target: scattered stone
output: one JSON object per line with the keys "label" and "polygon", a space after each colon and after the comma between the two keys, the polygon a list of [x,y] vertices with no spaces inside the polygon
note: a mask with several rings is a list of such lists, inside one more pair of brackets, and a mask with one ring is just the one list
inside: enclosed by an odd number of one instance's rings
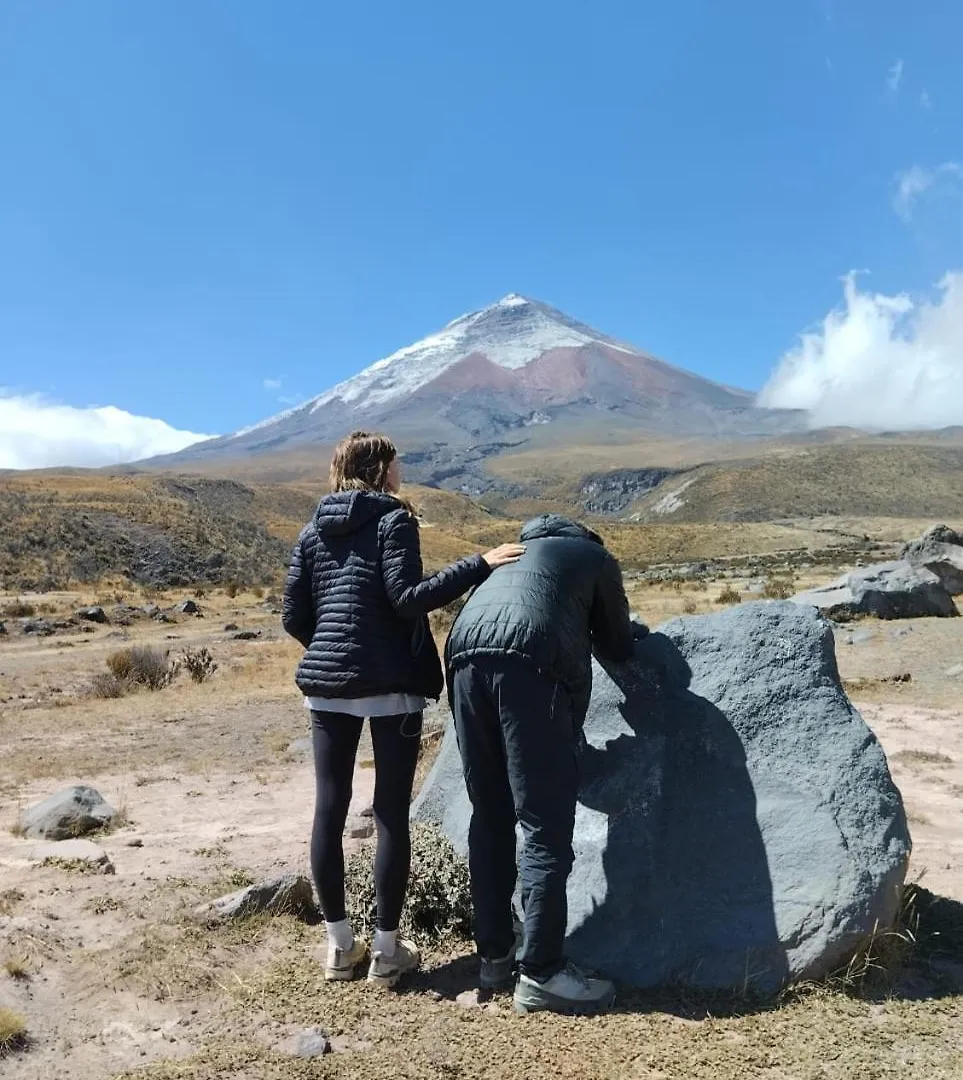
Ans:
{"label": "scattered stone", "polygon": [[323,1056],[331,1051],[331,1045],[327,1034],[319,1028],[309,1028],[299,1035],[295,1052],[296,1056],[303,1058],[311,1058]]}
{"label": "scattered stone", "polygon": [[4,622],[0,620],[0,636],[6,636],[8,633]]}
{"label": "scattered stone", "polygon": [[863,628],[854,632],[851,637],[851,642],[856,645],[863,644],[873,640],[876,637],[875,632],[869,629]]}
{"label": "scattered stone", "polygon": [[257,640],[261,635],[261,631],[248,630],[246,631],[241,631],[233,635],[233,640],[242,641]]}
{"label": "scattered stone", "polygon": [[945,525],[936,525],[925,532],[922,536],[906,545],[900,556],[915,566],[924,568],[936,574],[945,588],[951,595],[963,594],[963,535]]}
{"label": "scattered stone", "polygon": [[85,621],[100,624],[107,624],[109,621],[107,614],[101,606],[91,606],[77,611],[77,617]]}
{"label": "scattered stone", "polygon": [[195,914],[216,920],[236,919],[260,913],[305,915],[315,910],[312,887],[308,879],[294,872],[258,883],[198,907]]}
{"label": "scattered stone", "polygon": [[230,632],[239,630],[238,624],[234,623],[229,623],[224,626],[224,632]]}
{"label": "scattered stone", "polygon": [[153,603],[149,603],[144,606],[142,610],[145,615],[150,618],[153,618],[161,612],[159,606]]}
{"label": "scattered stone", "polygon": [[891,629],[890,636],[894,639],[900,639],[908,636],[914,632],[914,628],[911,624],[906,626],[901,626]]}
{"label": "scattered stone", "polygon": [[462,992],[457,995],[455,999],[456,1004],[467,1009],[473,1009],[481,1007],[480,994],[477,989],[471,989]]}
{"label": "scattered stone", "polygon": [[347,826],[347,831],[350,838],[363,840],[371,837],[375,830],[373,818],[360,817],[353,819],[349,819]]}
{"label": "scattered stone", "polygon": [[151,616],[152,621],[168,624],[175,622],[175,621],[168,613],[159,610]]}
{"label": "scattered stone", "polygon": [[[890,927],[896,917],[910,849],[905,812],[879,743],[848,700],[840,684],[831,629],[815,610],[787,602],[747,602],[722,613],[673,619],[636,644],[634,661],[607,669],[594,664],[594,685],[580,756],[580,797],[575,826],[575,862],[569,885],[568,952],[576,962],[630,984],[775,991],[790,981],[820,977],[846,961],[874,929]],[[459,853],[466,853],[470,811],[455,736],[450,727],[437,760],[412,809],[416,820],[438,822]]]}
{"label": "scattered stone", "polygon": [[33,846],[27,854],[28,862],[40,864],[52,864],[65,869],[75,868],[85,872],[95,872],[105,874],[115,874],[115,868],[108,855],[103,849],[89,840],[81,839],[44,842]]}
{"label": "scattered stone", "polygon": [[182,614],[193,615],[198,617],[202,617],[202,613],[198,604],[192,599],[186,599],[176,606],[176,610]]}
{"label": "scattered stone", "polygon": [[132,848],[141,848],[144,846],[144,842],[142,838],[135,837],[127,840],[125,845]]}
{"label": "scattered stone", "polygon": [[963,677],[963,664],[958,664],[947,669],[945,673],[947,677],[955,678]]}
{"label": "scattered stone", "polygon": [[797,594],[791,601],[797,604],[814,606],[831,619],[845,619],[860,615],[872,615],[882,619],[907,618],[926,616],[955,616],[959,614],[952,597],[935,574],[925,568],[916,567],[905,560],[878,564],[843,575],[828,585]]}
{"label": "scattered stone", "polygon": [[49,620],[43,619],[29,619],[21,621],[21,630],[24,635],[51,636],[55,633],[55,627]]}
{"label": "scattered stone", "polygon": [[25,810],[21,816],[19,826],[21,834],[30,838],[40,838],[56,841],[75,838],[109,825],[115,815],[115,811],[94,788],[84,785],[77,785],[55,793],[42,802]]}

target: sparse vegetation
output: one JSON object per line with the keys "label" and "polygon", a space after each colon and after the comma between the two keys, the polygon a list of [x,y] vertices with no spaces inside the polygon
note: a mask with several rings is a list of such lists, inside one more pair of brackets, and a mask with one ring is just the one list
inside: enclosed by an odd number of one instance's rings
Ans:
{"label": "sparse vegetation", "polygon": [[180,663],[190,676],[193,682],[200,684],[212,676],[218,670],[218,665],[210,652],[206,647],[195,649],[186,649],[181,656]]}
{"label": "sparse vegetation", "polygon": [[732,605],[741,603],[742,599],[742,594],[736,590],[729,584],[722,589],[717,598],[716,603],[723,605]]}
{"label": "sparse vegetation", "polygon": [[29,618],[37,615],[37,609],[35,605],[24,601],[18,598],[5,606],[2,613],[4,617],[13,618]]}
{"label": "sparse vegetation", "polygon": [[116,679],[125,683],[129,686],[141,686],[151,690],[158,690],[168,685],[176,674],[176,665],[170,661],[168,652],[151,646],[135,646],[117,651],[108,656],[106,662],[109,671]]}
{"label": "sparse vegetation", "polygon": [[692,615],[698,613],[698,603],[691,597],[687,597],[682,604],[682,610],[684,614]]}
{"label": "sparse vegetation", "polygon": [[0,1006],[0,1057],[21,1048],[26,1043],[27,1027],[24,1018],[17,1013],[5,1007]]}
{"label": "sparse vegetation", "polygon": [[236,598],[240,591],[240,585],[235,581],[230,581],[225,585],[224,590],[226,596],[232,599]]}
{"label": "sparse vegetation", "polygon": [[762,596],[767,599],[782,600],[789,599],[796,591],[793,580],[784,578],[776,578],[775,577],[767,580],[762,589]]}
{"label": "sparse vegetation", "polygon": [[124,696],[129,690],[131,684],[126,680],[120,679],[111,671],[97,673],[91,678],[88,689],[90,696],[102,699],[118,699]]}
{"label": "sparse vegetation", "polygon": [[24,897],[24,893],[19,889],[13,888],[0,891],[0,916],[8,916],[14,913],[16,905],[23,901]]}
{"label": "sparse vegetation", "polygon": [[948,766],[953,764],[953,759],[942,752],[914,749],[906,749],[893,754],[890,760],[897,763],[908,765]]}

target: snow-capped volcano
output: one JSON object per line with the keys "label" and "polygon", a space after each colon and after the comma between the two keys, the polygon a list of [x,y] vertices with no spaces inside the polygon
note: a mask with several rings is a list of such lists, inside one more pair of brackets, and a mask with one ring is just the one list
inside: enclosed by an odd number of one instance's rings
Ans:
{"label": "snow-capped volcano", "polygon": [[786,427],[789,414],[754,408],[752,394],[721,385],[669,365],[632,346],[587,326],[545,303],[513,293],[486,308],[459,317],[440,330],[380,360],[353,377],[287,411],[231,435],[190,447],[178,459],[258,453],[314,443],[330,444],[354,427],[376,427],[397,437],[408,451],[438,447],[476,447],[499,440],[524,443],[536,427],[578,433],[581,443],[622,430],[679,435],[762,434]]}
{"label": "snow-capped volcano", "polygon": [[636,351],[542,303],[512,292],[491,306],[455,319],[439,331],[376,362],[358,374],[293,409],[236,433],[235,438],[266,427],[280,419],[305,410],[314,412],[331,403],[340,402],[360,410],[381,406],[415,392],[472,354],[479,354],[500,367],[511,370],[521,368],[551,349],[578,347],[593,343],[602,343],[628,353]]}

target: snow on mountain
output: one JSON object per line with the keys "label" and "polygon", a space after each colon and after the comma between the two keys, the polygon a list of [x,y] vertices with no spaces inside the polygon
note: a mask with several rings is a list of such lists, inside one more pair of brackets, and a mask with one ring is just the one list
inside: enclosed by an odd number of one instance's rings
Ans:
{"label": "snow on mountain", "polygon": [[498,366],[511,370],[522,368],[551,349],[601,343],[625,353],[642,355],[639,351],[585,325],[546,304],[512,293],[485,309],[461,316],[437,332],[378,361],[363,371],[304,403],[236,433],[232,438],[239,438],[301,412],[313,413],[327,405],[339,401],[359,411],[386,404],[406,397],[473,353],[479,353]]}

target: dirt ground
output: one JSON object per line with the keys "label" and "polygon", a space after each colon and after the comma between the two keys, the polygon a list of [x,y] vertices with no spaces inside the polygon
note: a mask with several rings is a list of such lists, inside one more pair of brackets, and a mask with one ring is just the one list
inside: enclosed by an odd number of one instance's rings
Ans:
{"label": "dirt ground", "polygon": [[[407,1077],[766,1078],[770,1080],[963,1076],[963,983],[939,991],[910,983],[868,998],[817,987],[771,1008],[693,997],[625,994],[615,1015],[589,1021],[514,1016],[507,997],[477,1003],[467,947],[426,957],[424,972],[400,993],[377,993],[363,984],[326,986],[321,977],[322,932],[287,916],[210,930],[191,915],[196,905],[248,882],[291,869],[306,872],[314,788],[305,711],[291,679],[299,648],[282,637],[275,607],[255,595],[199,598],[203,618],[175,613],[170,624],[139,618],[129,626],[86,624],[42,638],[21,634],[17,618],[5,617],[8,633],[0,641],[0,1004],[26,1019],[28,1045],[0,1060],[4,1080],[138,1076],[151,1080],[283,1077]],[[963,901],[963,672],[963,619],[856,623],[837,632],[838,662],[849,692],[885,748],[909,812],[915,848],[910,876],[937,894]],[[79,873],[26,861],[31,843],[11,833],[21,809],[73,781],[94,785],[122,814],[122,827],[97,840],[116,866],[114,875]],[[219,667],[210,679],[195,685],[182,672],[168,688],[106,700],[89,696],[90,681],[118,647],[149,642],[173,651],[208,647]],[[632,604],[651,625],[684,611],[718,610],[723,585],[752,590],[754,582],[632,589]],[[57,620],[104,595],[50,594],[22,600],[51,607],[39,617]],[[316,1060],[296,1056],[298,1035],[314,1025],[331,1035],[334,1052]],[[371,801],[370,747],[362,745],[352,811],[359,814]],[[165,608],[188,594],[149,598]],[[235,640],[238,630],[259,633],[253,640]],[[445,719],[440,709],[430,719],[434,729]]]}

